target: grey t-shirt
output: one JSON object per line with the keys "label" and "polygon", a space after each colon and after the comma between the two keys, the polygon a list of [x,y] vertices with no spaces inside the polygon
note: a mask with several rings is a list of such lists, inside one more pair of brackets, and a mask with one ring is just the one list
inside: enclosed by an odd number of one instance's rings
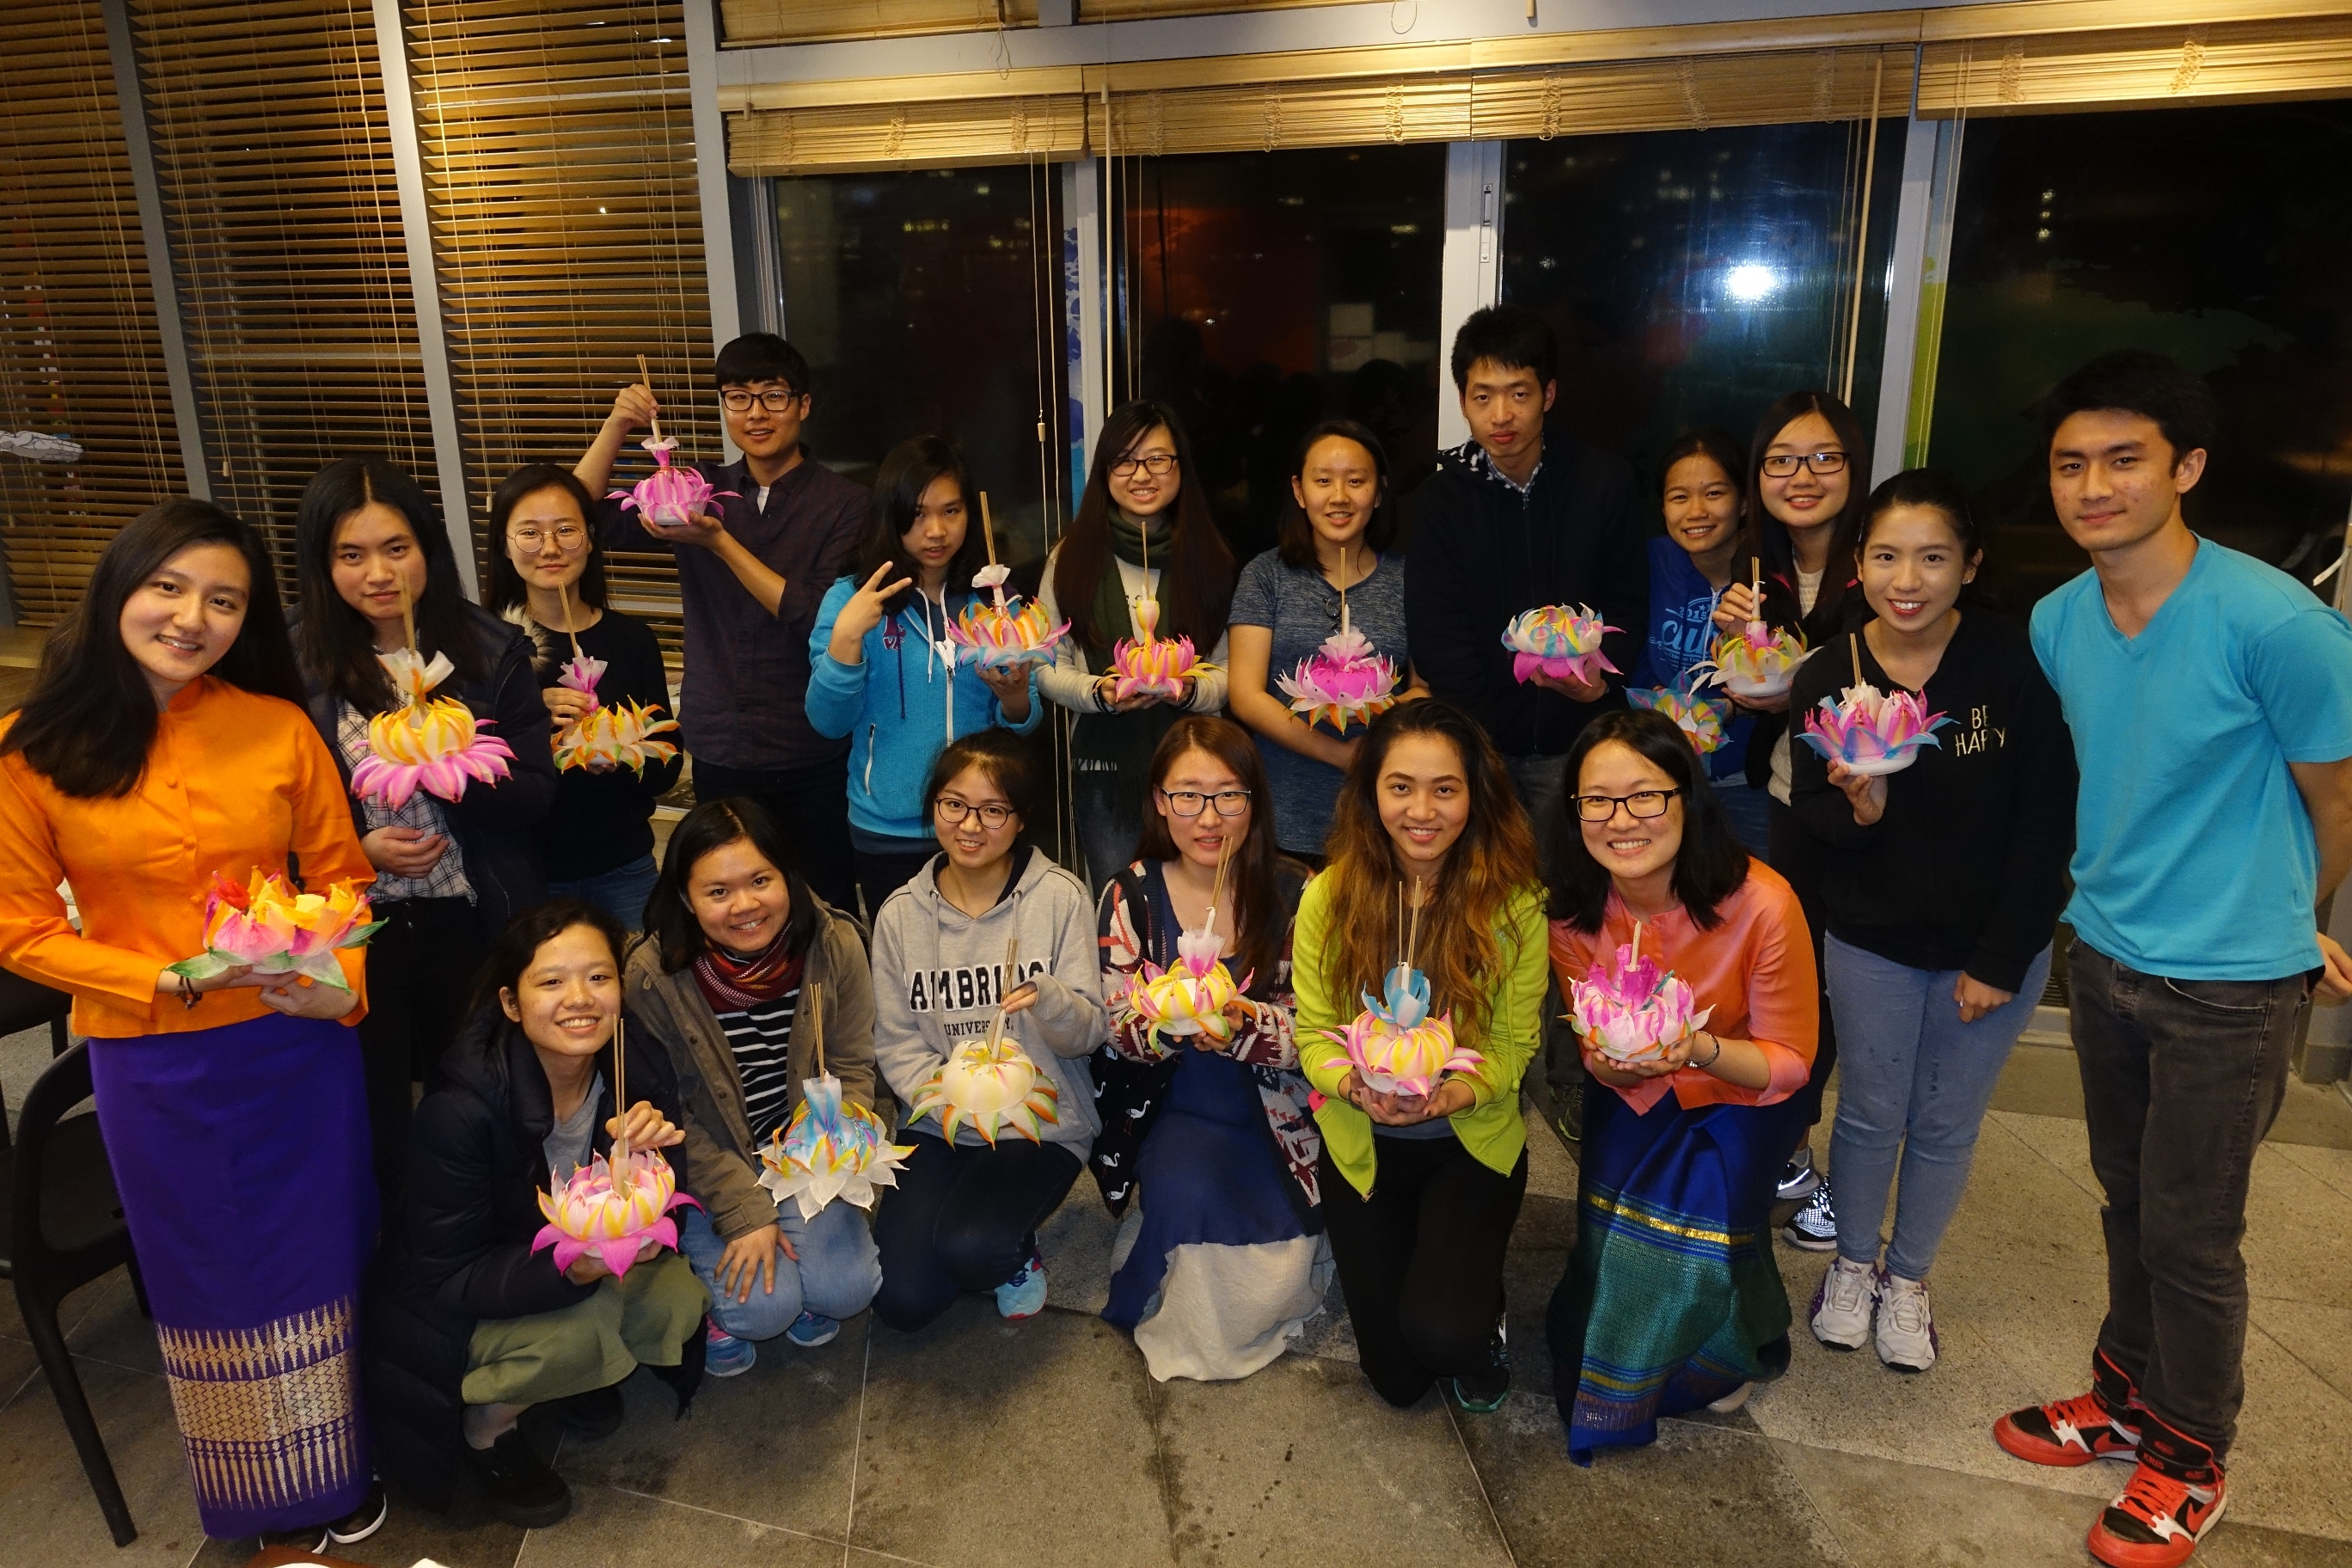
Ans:
{"label": "grey t-shirt", "polygon": [[[1251,560],[1240,574],[1227,623],[1268,627],[1272,642],[1267,672],[1268,694],[1284,700],[1276,678],[1288,675],[1339,628],[1339,594],[1317,569],[1288,567],[1276,551],[1268,551]],[[1341,771],[1263,737],[1256,738],[1274,797],[1274,822],[1278,847],[1296,853],[1322,855],[1342,776]],[[1381,555],[1370,576],[1348,591],[1349,624],[1370,642],[1376,654],[1395,661],[1401,680],[1406,673],[1408,649],[1404,605],[1404,568],[1400,556]],[[1343,738],[1361,735],[1364,726],[1356,725]]]}
{"label": "grey t-shirt", "polygon": [[601,1071],[594,1078],[579,1108],[569,1117],[556,1121],[542,1144],[551,1183],[562,1183],[590,1160],[597,1110],[605,1091]]}

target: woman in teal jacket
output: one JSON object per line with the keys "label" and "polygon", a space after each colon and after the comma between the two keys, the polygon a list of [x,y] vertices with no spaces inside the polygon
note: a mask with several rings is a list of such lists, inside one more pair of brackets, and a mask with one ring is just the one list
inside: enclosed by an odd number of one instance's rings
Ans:
{"label": "woman in teal jacket", "polygon": [[921,795],[933,761],[950,738],[998,725],[1026,734],[1042,717],[1032,671],[997,676],[956,662],[947,627],[973,597],[972,575],[986,561],[982,542],[971,525],[975,496],[961,457],[940,437],[919,437],[898,445],[880,465],[858,574],[836,580],[822,604],[810,641],[812,675],[805,705],[810,722],[822,735],[850,738],[848,800],[856,879],[869,921],[890,893],[918,874],[938,849]]}

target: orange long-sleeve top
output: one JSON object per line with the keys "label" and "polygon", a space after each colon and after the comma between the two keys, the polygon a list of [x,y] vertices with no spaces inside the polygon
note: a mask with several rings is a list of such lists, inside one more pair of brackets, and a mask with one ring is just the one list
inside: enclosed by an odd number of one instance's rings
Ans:
{"label": "orange long-sleeve top", "polygon": [[[1718,907],[1719,924],[1703,931],[1679,905],[1643,923],[1643,953],[1654,956],[1693,988],[1696,1006],[1713,1008],[1704,1028],[1717,1037],[1751,1039],[1765,1052],[1772,1072],[1764,1089],[1741,1088],[1693,1067],[1617,1091],[1637,1112],[1645,1112],[1671,1089],[1685,1109],[1713,1103],[1768,1105],[1785,1100],[1806,1081],[1819,1042],[1819,989],[1811,936],[1798,899],[1783,877],[1751,858],[1746,881]],[[1598,931],[1585,934],[1562,920],[1550,922],[1549,954],[1564,996],[1594,962],[1633,941],[1633,918],[1612,889]]]}
{"label": "orange long-sleeve top", "polygon": [[[193,1008],[154,990],[160,968],[204,951],[205,899],[215,872],[242,884],[257,867],[283,873],[294,855],[305,885],[315,890],[344,879],[368,883],[376,874],[361,847],[337,767],[306,713],[292,704],[205,677],[182,689],[161,714],[144,771],[129,795],[112,798],[68,797],[17,752],[0,758],[0,966],[73,994],[75,1031],[103,1039],[192,1031],[245,1021],[268,1011],[251,986],[205,993]],[[366,1007],[362,951],[337,954],[362,1004],[341,1021],[355,1025]],[[57,887],[70,884],[82,924],[77,933]]]}

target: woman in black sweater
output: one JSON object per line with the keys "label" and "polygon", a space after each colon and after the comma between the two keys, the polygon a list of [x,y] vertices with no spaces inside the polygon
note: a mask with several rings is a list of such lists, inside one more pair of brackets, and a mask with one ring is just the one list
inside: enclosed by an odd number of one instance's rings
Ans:
{"label": "woman in black sweater", "polygon": [[[1801,742],[1792,752],[1792,810],[1823,851],[1817,858],[1829,993],[1840,1023],[1842,1078],[1832,1145],[1838,1256],[1813,1302],[1812,1331],[1826,1346],[1855,1350],[1874,1335],[1880,1359],[1897,1371],[1925,1372],[1937,1354],[1925,1278],[1966,1185],[1976,1139],[1996,1080],[2046,981],[2073,836],[2077,772],[2063,712],[2022,629],[1962,600],[1983,559],[1979,531],[1959,486],[1934,471],[1908,470],[1873,493],[1857,547],[1861,591],[1877,616],[1859,632],[1825,647],[1799,671],[1790,703],[1794,722],[1861,677],[1885,694],[1908,689],[1951,721],[1904,771],[1871,778]],[[1892,1243],[1880,1264],[1880,1229],[1900,1150],[1901,1181]]]}

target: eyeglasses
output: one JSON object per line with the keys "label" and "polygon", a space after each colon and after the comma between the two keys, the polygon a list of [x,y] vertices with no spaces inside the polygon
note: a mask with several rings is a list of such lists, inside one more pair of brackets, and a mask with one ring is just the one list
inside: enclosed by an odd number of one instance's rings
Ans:
{"label": "eyeglasses", "polygon": [[1177,465],[1178,459],[1173,454],[1157,453],[1141,458],[1124,458],[1115,460],[1109,468],[1113,477],[1122,479],[1132,477],[1139,468],[1153,478],[1164,477]]}
{"label": "eyeglasses", "polygon": [[941,795],[933,802],[934,816],[942,826],[952,826],[960,825],[975,813],[984,828],[992,831],[1003,827],[1013,815],[1012,808],[1004,804],[994,802],[974,805],[950,795]]}
{"label": "eyeglasses", "polygon": [[1222,817],[1230,818],[1240,816],[1249,809],[1252,792],[1245,790],[1224,791],[1211,795],[1194,791],[1163,791],[1159,792],[1171,812],[1179,817],[1188,819],[1200,817],[1207,803],[1213,801],[1217,815]]}
{"label": "eyeglasses", "polygon": [[755,394],[749,391],[730,390],[721,393],[722,405],[730,412],[740,413],[748,412],[755,403],[769,412],[781,413],[792,410],[803,395],[795,391],[765,391]]}
{"label": "eyeglasses", "polygon": [[[552,536],[559,549],[567,552],[582,548],[586,541],[585,530],[572,523],[558,524],[552,531]],[[509,530],[509,538],[511,543],[526,551],[537,551],[548,536],[545,531],[532,524]]]}
{"label": "eyeglasses", "polygon": [[1795,475],[1801,467],[1809,468],[1815,475],[1826,475],[1843,471],[1848,464],[1847,453],[1835,450],[1824,450],[1804,455],[1786,454],[1769,456],[1762,460],[1761,468],[1765,475],[1777,478],[1786,478]]}
{"label": "eyeglasses", "polygon": [[1622,805],[1633,818],[1643,820],[1664,816],[1671,798],[1685,792],[1677,788],[1637,792],[1622,797],[1601,795],[1580,795],[1572,798],[1580,820],[1591,823],[1606,823],[1613,817],[1617,807]]}

